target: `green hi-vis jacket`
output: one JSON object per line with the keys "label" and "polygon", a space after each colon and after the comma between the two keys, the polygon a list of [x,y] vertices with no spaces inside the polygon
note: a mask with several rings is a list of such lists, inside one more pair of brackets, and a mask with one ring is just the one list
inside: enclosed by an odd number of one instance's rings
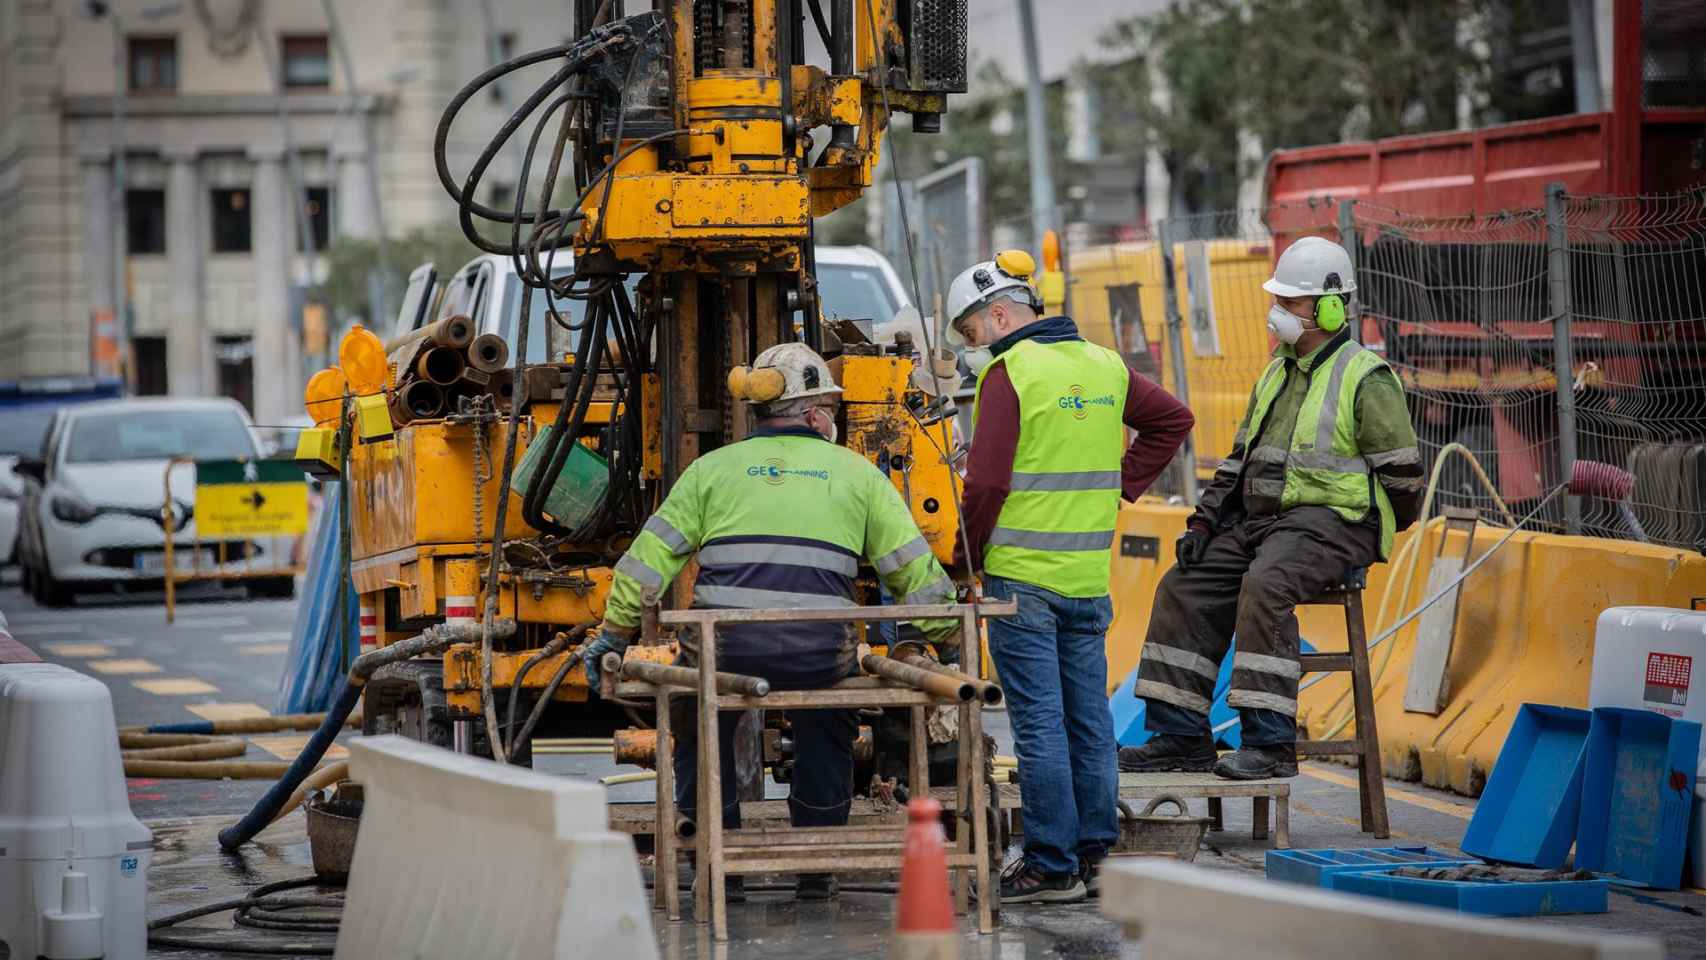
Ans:
{"label": "green hi-vis jacket", "polygon": [[[873,567],[898,604],[952,603],[956,588],[935,558],[890,479],[856,452],[826,441],[812,431],[800,428],[768,431],[701,456],[691,464],[616,566],[605,617],[623,628],[637,626],[642,607],[654,602],[695,553],[700,567],[694,589],[693,606],[713,608],[817,608],[854,606],[854,579],[861,560]],[[719,631],[719,664],[734,672],[758,672],[782,685],[792,677],[808,682],[847,672],[853,658],[846,625],[837,623],[736,624]],[[959,621],[935,620],[916,624],[932,641],[950,635]]]}
{"label": "green hi-vis jacket", "polygon": [[1125,448],[1124,408],[1130,372],[1118,353],[1080,339],[1044,343],[1028,339],[1015,342],[979,374],[979,392],[989,371],[1003,363],[1019,401],[1020,429],[1010,491],[999,514],[984,557],[984,569],[991,574],[1033,584],[1067,597],[1098,597],[1108,594],[1111,558],[1121,495],[1121,461]]}

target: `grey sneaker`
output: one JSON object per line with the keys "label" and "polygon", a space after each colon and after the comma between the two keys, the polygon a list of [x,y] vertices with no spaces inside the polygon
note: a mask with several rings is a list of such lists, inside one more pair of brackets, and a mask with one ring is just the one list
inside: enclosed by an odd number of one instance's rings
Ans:
{"label": "grey sneaker", "polygon": [[1022,856],[1002,873],[1000,888],[1000,903],[1007,904],[1040,903],[1063,904],[1079,902],[1086,898],[1085,884],[1077,873],[1053,874],[1045,873]]}
{"label": "grey sneaker", "polygon": [[1080,861],[1079,878],[1084,885],[1087,899],[1099,899],[1100,889],[1100,870],[1102,863],[1101,859],[1092,859],[1081,854]]}

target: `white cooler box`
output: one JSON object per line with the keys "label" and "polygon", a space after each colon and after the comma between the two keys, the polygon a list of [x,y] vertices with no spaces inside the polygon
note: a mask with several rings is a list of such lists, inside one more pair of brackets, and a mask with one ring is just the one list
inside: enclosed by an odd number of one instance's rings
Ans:
{"label": "white cooler box", "polygon": [[[1639,708],[1706,724],[1706,612],[1657,607],[1615,607],[1605,610],[1598,618],[1589,693],[1589,706]],[[1702,740],[1689,842],[1690,873],[1684,883],[1697,888],[1706,887],[1706,738]]]}

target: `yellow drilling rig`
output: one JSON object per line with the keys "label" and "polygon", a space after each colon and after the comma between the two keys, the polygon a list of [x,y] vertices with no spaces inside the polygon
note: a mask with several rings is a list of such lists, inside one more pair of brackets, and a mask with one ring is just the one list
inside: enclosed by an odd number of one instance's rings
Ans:
{"label": "yellow drilling rig", "polygon": [[[340,369],[317,376],[308,399],[323,428],[302,443],[323,473],[341,469],[350,508],[350,570],[361,605],[364,643],[386,648],[442,624],[481,625],[480,640],[380,668],[364,686],[365,732],[395,732],[455,749],[527,764],[533,735],[616,735],[622,762],[655,763],[647,709],[592,695],[577,655],[602,618],[613,564],[693,458],[748,435],[752,415],[723,388],[729,371],[775,343],[801,338],[830,359],[844,389],[841,437],[891,477],[940,560],[950,562],[958,524],[952,394],[961,382],[950,355],[906,335],[879,347],[855,323],[824,321],[814,286],[813,220],[853,202],[871,185],[891,117],[907,112],[915,132],[939,132],[948,94],[966,90],[966,0],[658,0],[639,12],[619,0],[576,0],[574,40],[500,64],[473,80],[447,106],[438,131],[437,169],[471,241],[504,260],[525,285],[516,330],[495,344],[482,338],[477,320],[423,303],[421,317],[440,317],[385,345],[363,330],[344,342]],[[452,172],[444,148],[462,105],[492,83],[529,66],[550,71],[465,172]],[[861,737],[859,785],[905,770],[906,719],[870,716]],[[492,158],[519,137],[528,140],[514,206],[499,210],[476,201]],[[653,628],[626,656],[670,663],[678,648]],[[763,763],[786,780],[786,738],[765,737]],[[808,63],[807,29],[815,31],[828,62]],[[863,570],[864,602],[879,603],[876,577]],[[673,596],[684,607],[691,595],[691,566]],[[491,623],[514,621],[503,636]]]}

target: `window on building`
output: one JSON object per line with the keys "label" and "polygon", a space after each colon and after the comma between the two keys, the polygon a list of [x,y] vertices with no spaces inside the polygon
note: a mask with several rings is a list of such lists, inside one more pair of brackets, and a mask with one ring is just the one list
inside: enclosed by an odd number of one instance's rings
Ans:
{"label": "window on building", "polygon": [[506,182],[493,182],[489,189],[489,206],[500,211],[509,211],[513,210],[515,195],[514,185]]}
{"label": "window on building", "polygon": [[331,73],[328,40],[326,34],[312,35],[287,35],[281,38],[283,81],[285,88],[301,90],[324,90],[330,86]]}
{"label": "window on building", "polygon": [[168,391],[166,349],[165,337],[135,337],[132,341],[134,353],[134,379],[136,394],[146,396],[165,395]]}
{"label": "window on building", "polygon": [[214,253],[246,253],[252,250],[251,210],[251,197],[249,191],[244,189],[213,189],[211,193],[212,221],[212,248]]}
{"label": "window on building", "polygon": [[164,191],[159,189],[128,189],[126,193],[126,222],[127,252],[132,255],[164,254],[166,250],[165,207]]}
{"label": "window on building", "polygon": [[216,336],[214,340],[213,352],[216,363],[219,395],[236,400],[253,413],[253,352],[252,341],[249,336]]}
{"label": "window on building", "polygon": [[[514,58],[517,40],[515,32],[505,32],[499,34],[496,41],[495,62],[502,63]],[[493,102],[501,103],[504,99],[504,89],[502,81],[494,81],[489,88],[489,94]]]}
{"label": "window on building", "polygon": [[177,88],[176,38],[169,36],[155,37],[128,37],[128,87],[132,93],[174,93]]}
{"label": "window on building", "polygon": [[[316,252],[324,252],[329,243],[330,233],[330,189],[324,186],[318,187],[306,187],[308,220],[313,232],[313,245]],[[298,238],[300,247],[301,236],[299,230]]]}

